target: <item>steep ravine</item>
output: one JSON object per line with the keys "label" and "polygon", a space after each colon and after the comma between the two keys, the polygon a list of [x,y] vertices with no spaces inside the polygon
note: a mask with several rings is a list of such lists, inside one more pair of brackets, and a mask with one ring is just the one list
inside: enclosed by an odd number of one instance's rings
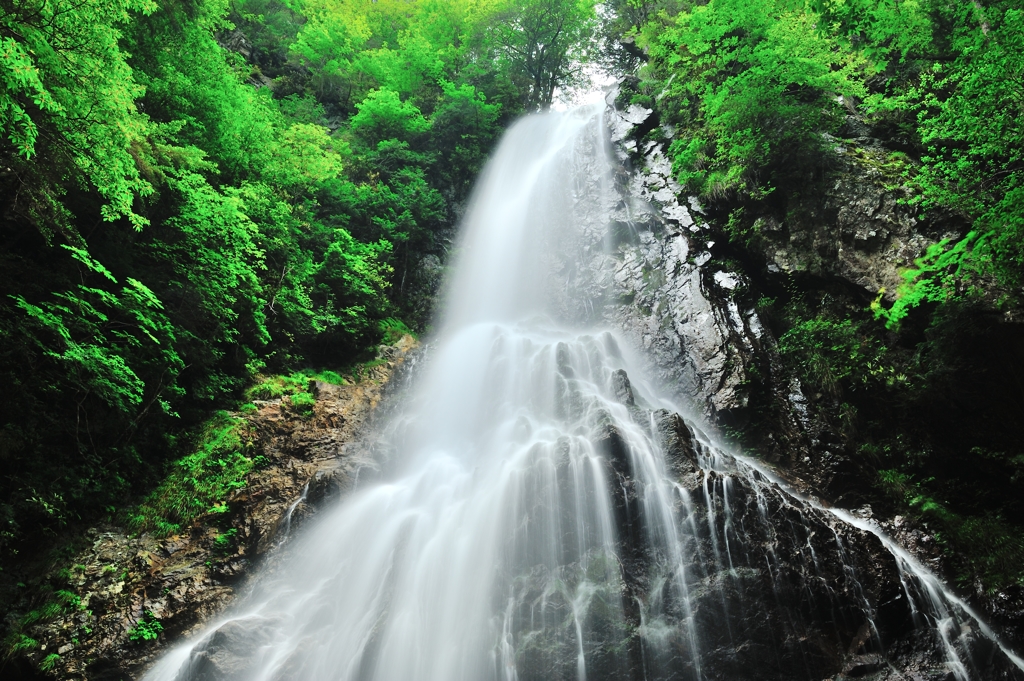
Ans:
{"label": "steep ravine", "polygon": [[[944,680],[1020,679],[1018,666],[991,641],[982,622],[961,609],[930,574],[871,525],[867,508],[847,515],[811,498],[816,482],[783,472],[794,455],[790,444],[778,473],[722,450],[702,426],[738,423],[754,397],[745,392],[757,358],[771,353],[770,336],[736,292],[745,282],[711,257],[714,228],[697,205],[679,206],[677,187],[653,172],[612,176],[602,125],[616,115],[591,107],[522,121],[499,147],[466,222],[463,250],[436,355],[405,416],[410,463],[385,485],[368,487],[303,540],[305,562],[273,576],[252,596],[253,603],[186,643],[153,670],[157,679],[341,678],[517,679],[521,680],[622,679],[709,681],[863,678]],[[679,415],[645,379],[644,362],[694,413]],[[641,353],[641,362],[611,334],[593,330],[594,321],[616,326]],[[569,329],[535,328],[547,314]],[[649,165],[660,166],[656,143],[647,150]],[[792,440],[807,436],[797,415]]]}

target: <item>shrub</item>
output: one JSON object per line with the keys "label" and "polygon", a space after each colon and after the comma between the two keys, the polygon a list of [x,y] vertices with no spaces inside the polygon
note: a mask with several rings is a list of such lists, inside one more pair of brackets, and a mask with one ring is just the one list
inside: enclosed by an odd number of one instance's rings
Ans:
{"label": "shrub", "polygon": [[151,611],[147,611],[144,615],[128,633],[129,640],[134,641],[147,641],[156,640],[163,630],[163,626]]}
{"label": "shrub", "polygon": [[308,392],[300,392],[290,397],[290,402],[293,409],[304,416],[310,416],[313,412],[313,407],[316,401],[314,396]]}

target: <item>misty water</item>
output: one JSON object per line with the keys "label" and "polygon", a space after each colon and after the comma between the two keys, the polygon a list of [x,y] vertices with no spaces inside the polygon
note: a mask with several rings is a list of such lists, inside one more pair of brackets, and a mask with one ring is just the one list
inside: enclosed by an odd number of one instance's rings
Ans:
{"label": "misty water", "polygon": [[[225,615],[200,634],[170,650],[146,676],[149,681],[214,679],[279,680],[470,681],[546,679],[816,679],[831,650],[862,656],[880,670],[887,642],[878,624],[882,606],[857,569],[850,537],[871,535],[891,556],[900,591],[893,596],[933,648],[933,661],[958,679],[978,678],[976,654],[999,647],[989,630],[909,555],[864,520],[802,498],[755,463],[727,452],[643,377],[642,361],[612,330],[602,327],[601,275],[574,267],[574,252],[613,248],[606,234],[608,212],[617,199],[601,104],[526,118],[510,129],[483,174],[464,218],[439,328],[407,398],[382,429],[392,456],[378,463],[381,472],[293,534],[286,557]],[[793,585],[782,574],[796,560],[802,573]]]}

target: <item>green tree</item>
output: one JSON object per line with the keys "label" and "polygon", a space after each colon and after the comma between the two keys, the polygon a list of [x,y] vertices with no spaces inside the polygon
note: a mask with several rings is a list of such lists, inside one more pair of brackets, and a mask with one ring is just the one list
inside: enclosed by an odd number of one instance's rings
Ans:
{"label": "green tree", "polygon": [[590,59],[597,22],[594,0],[507,0],[498,7],[493,39],[501,60],[521,89],[523,106],[528,110],[549,108],[556,92],[582,83],[585,78],[585,67]]}
{"label": "green tree", "polygon": [[885,78],[879,80],[864,101],[866,111],[878,121],[896,121],[909,128],[912,139],[919,145],[922,163],[914,182],[923,190],[919,200],[925,209],[938,208],[956,211],[973,223],[973,229],[958,242],[951,241],[930,252],[900,291],[901,297],[889,318],[896,323],[909,309],[924,301],[937,302],[960,295],[985,275],[992,274],[1008,289],[1016,289],[1024,279],[1024,207],[1024,128],[1021,119],[1024,84],[1024,11],[1007,1],[948,4],[930,0],[901,4],[879,0],[859,0],[852,2],[817,2],[826,24],[850,49],[862,53]]}
{"label": "green tree", "polygon": [[641,74],[650,81],[646,91],[656,92],[667,122],[677,128],[669,150],[678,177],[685,186],[710,198],[721,198],[734,193],[757,198],[769,192],[785,169],[826,153],[827,144],[821,133],[833,132],[843,120],[844,111],[836,99],[862,96],[865,90],[860,76],[865,63],[856,56],[839,50],[836,41],[817,30],[818,17],[807,11],[802,0],[712,0],[705,5],[693,5],[673,16],[663,13],[642,28],[639,42],[649,50],[651,61]]}
{"label": "green tree", "polygon": [[[0,0],[0,439],[0,551],[80,517],[92,520],[131,497],[143,495],[198,441],[215,409],[230,409],[260,370],[290,371],[315,362],[347,363],[370,351],[385,329],[405,328],[393,318],[414,309],[421,324],[430,292],[414,291],[418,261],[426,254],[443,255],[448,231],[501,128],[524,110],[550,102],[554,89],[571,85],[585,56],[594,19],[592,2],[483,0],[310,0],[300,3],[278,0],[98,0],[90,2]],[[533,57],[520,58],[514,27],[530,27]]]}
{"label": "green tree", "polygon": [[55,228],[69,235],[73,232],[69,212],[59,201],[69,185],[83,179],[103,198],[102,217],[109,221],[125,215],[138,227],[146,222],[132,209],[136,197],[152,190],[137,169],[132,149],[149,132],[146,120],[136,109],[135,101],[142,93],[120,47],[121,29],[140,13],[151,13],[156,5],[148,0],[101,0],[89,4],[65,0],[49,2],[22,2],[7,0],[0,4],[0,149],[6,163],[17,166],[14,192],[20,197],[11,207],[49,237]]}

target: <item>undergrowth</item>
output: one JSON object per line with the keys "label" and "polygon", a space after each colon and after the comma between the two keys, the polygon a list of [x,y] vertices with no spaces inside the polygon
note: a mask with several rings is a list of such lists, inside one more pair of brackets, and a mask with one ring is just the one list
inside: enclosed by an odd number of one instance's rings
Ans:
{"label": "undergrowth", "polygon": [[211,511],[233,491],[245,486],[245,477],[254,467],[250,438],[245,420],[222,411],[216,413],[206,424],[199,438],[194,452],[176,462],[163,482],[136,507],[128,512],[127,525],[134,532],[150,531],[159,536],[167,536],[179,531],[197,517]]}
{"label": "undergrowth", "polygon": [[[241,407],[240,412],[256,411],[255,401],[268,401],[281,399],[300,413],[311,414],[315,399],[310,390],[310,384],[315,381],[339,386],[356,384],[365,379],[373,368],[383,365],[388,361],[384,358],[376,358],[334,370],[328,369],[301,369],[290,374],[260,376],[254,385],[245,391],[245,397],[249,402]],[[415,338],[415,334],[402,322],[396,319],[388,319],[387,324],[381,323],[381,330],[384,335],[382,344],[393,344],[408,334]]]}
{"label": "undergrowth", "polygon": [[[816,288],[815,280],[805,279],[802,285],[777,291],[782,301],[760,300],[757,308],[776,335],[782,363],[800,382],[810,411],[826,426],[826,447],[845,450],[863,483],[858,492],[862,503],[879,503],[927,525],[950,562],[951,576],[965,589],[982,589],[990,593],[1024,583],[1024,503],[1020,494],[1024,471],[1017,387],[1005,374],[1024,357],[1024,333],[997,321],[979,301],[972,305],[947,303],[927,316],[918,311],[897,330],[877,319],[871,310],[834,289]],[[752,432],[769,428],[755,423]]]}
{"label": "undergrowth", "polygon": [[[379,358],[337,370],[302,369],[289,374],[263,376],[243,394],[246,401],[239,409],[240,416],[235,416],[225,411],[217,412],[204,426],[192,453],[175,462],[163,482],[136,507],[127,513],[126,523],[131,532],[151,531],[157,536],[167,536],[178,532],[199,516],[212,512],[221,512],[226,509],[224,503],[231,492],[244,486],[246,476],[266,460],[253,452],[244,415],[257,411],[256,401],[280,400],[299,416],[310,417],[317,398],[310,392],[310,383],[315,381],[336,385],[351,385],[364,379],[369,370],[387,361]],[[390,319],[380,327],[385,336],[384,342],[392,342],[412,332],[400,320]]]}
{"label": "undergrowth", "polygon": [[163,626],[152,611],[146,611],[144,615],[128,633],[128,637],[130,641],[149,641],[156,640],[163,630]]}
{"label": "undergrowth", "polygon": [[[82,601],[79,596],[68,590],[61,589],[48,592],[41,605],[13,620],[10,629],[3,642],[3,648],[6,656],[12,656],[17,653],[36,649],[40,644],[36,639],[29,635],[30,629],[34,626],[42,624],[53,620],[59,616],[83,608]],[[49,659],[49,667],[40,667],[45,671],[52,669],[58,658],[52,654],[43,660],[44,666]]]}
{"label": "undergrowth", "polygon": [[923,484],[910,475],[893,469],[879,471],[877,484],[885,493],[905,510],[928,523],[941,547],[956,559],[956,579],[961,587],[970,587],[979,577],[990,592],[1015,584],[1024,585],[1024,574],[1020,573],[1024,561],[1024,541],[1018,529],[997,515],[965,516],[955,511],[931,494]]}
{"label": "undergrowth", "polygon": [[[310,391],[311,380],[336,385],[350,385],[363,380],[371,369],[385,363],[386,359],[374,359],[338,369],[303,369],[292,373],[260,377],[243,395],[247,402],[239,407],[237,415],[224,411],[217,412],[204,424],[195,437],[191,453],[173,463],[163,481],[138,504],[121,515],[127,527],[133,533],[150,532],[159,537],[178,533],[201,515],[228,512],[227,500],[235,490],[244,487],[249,473],[266,465],[266,457],[256,453],[246,415],[259,411],[255,401],[282,399],[287,406],[302,416],[311,416],[316,399]],[[82,607],[82,599],[72,591],[54,588],[47,577],[48,584],[39,584],[38,606],[25,614],[9,620],[10,626],[2,642],[3,654],[9,656],[38,649],[41,642],[32,636],[32,629]],[[147,611],[127,634],[130,641],[152,641],[160,636],[164,627],[151,611]],[[394,343],[406,335],[414,335],[401,320],[391,319],[381,323],[384,343]],[[218,535],[213,544],[213,555],[224,555],[231,551],[238,539],[236,529],[232,528]],[[44,671],[55,670],[61,656],[52,652],[40,661],[39,668]],[[70,564],[72,551],[66,546],[60,557],[53,557],[59,563]],[[71,570],[84,570],[86,566],[76,565],[57,574],[63,582],[71,577]]]}
{"label": "undergrowth", "polygon": [[396,343],[403,337],[407,335],[414,338],[418,338],[417,334],[400,319],[394,317],[390,317],[379,322],[379,329],[383,335],[381,343],[385,345],[392,345]]}

